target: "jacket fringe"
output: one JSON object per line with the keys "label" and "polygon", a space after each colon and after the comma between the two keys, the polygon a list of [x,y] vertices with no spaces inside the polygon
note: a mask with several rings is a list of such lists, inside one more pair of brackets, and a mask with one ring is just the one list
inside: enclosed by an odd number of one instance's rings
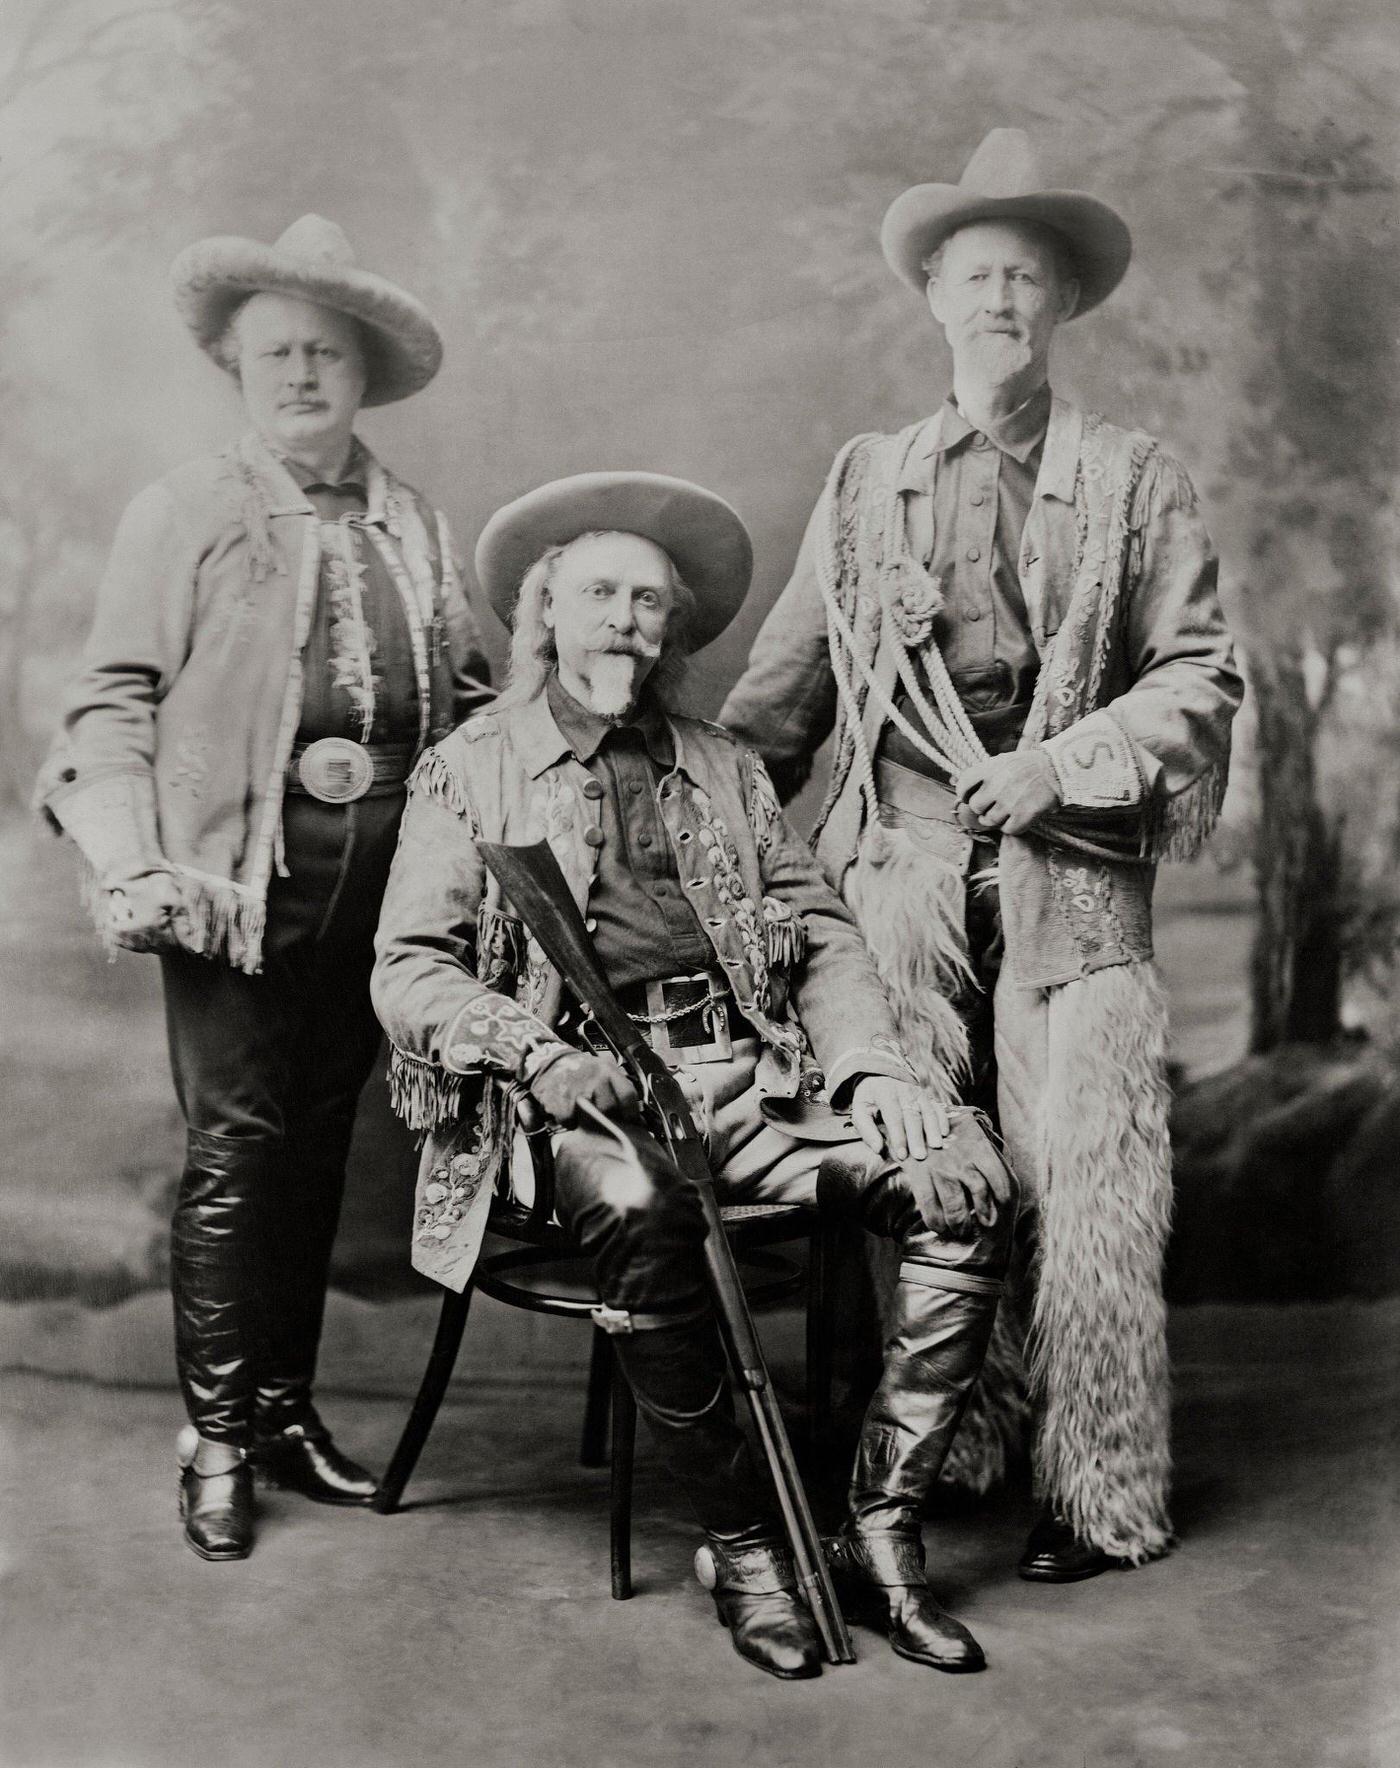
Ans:
{"label": "jacket fringe", "polygon": [[1148,852],[1152,860],[1188,860],[1196,856],[1209,838],[1218,821],[1228,786],[1229,752],[1227,747],[1226,753],[1188,788],[1154,809],[1147,832]]}
{"label": "jacket fringe", "polygon": [[408,787],[410,793],[428,798],[442,805],[471,826],[473,833],[479,833],[476,813],[460,782],[438,748],[429,748],[422,756],[410,776]]}
{"label": "jacket fringe", "polygon": [[964,916],[965,882],[959,869],[916,846],[906,831],[871,823],[843,882],[843,893],[870,951],[892,1007],[900,1044],[921,1082],[946,1103],[957,1103],[960,1083],[970,1074],[969,1033],[956,1005],[977,989],[967,946]]}
{"label": "jacket fringe", "polygon": [[[266,914],[265,902],[245,887],[176,866],[170,868],[180,886],[184,915],[179,925],[178,944],[198,956],[224,960],[244,973],[255,974],[260,970]],[[110,912],[109,892],[85,858],[81,868],[81,897],[109,961],[123,948],[117,940]]]}
{"label": "jacket fringe", "polygon": [[174,872],[180,884],[185,913],[186,936],[180,943],[201,956],[224,959],[233,967],[251,975],[260,971],[266,919],[265,899],[232,881],[215,879],[176,866]]}
{"label": "jacket fringe", "polygon": [[422,1133],[432,1132],[442,1124],[459,1120],[462,1109],[464,1076],[450,1073],[433,1064],[392,1046],[388,1073],[389,1095],[392,1108],[410,1130]]}
{"label": "jacket fringe", "polygon": [[767,960],[770,971],[779,971],[790,977],[800,963],[805,951],[806,941],[805,930],[801,920],[786,903],[766,895],[762,902]]}
{"label": "jacket fringe", "polygon": [[1166,1062],[1166,995],[1151,963],[1144,962],[1104,968],[1050,992],[1047,1023],[1048,1071],[1041,1127],[1042,1171],[1033,1177],[1040,1217],[1031,1332],[1031,1385],[1041,1411],[1035,1458],[1038,1483],[1077,1533],[1108,1553],[1140,1565],[1169,1547],[1169,1381],[1161,1273],[1172,1205]]}

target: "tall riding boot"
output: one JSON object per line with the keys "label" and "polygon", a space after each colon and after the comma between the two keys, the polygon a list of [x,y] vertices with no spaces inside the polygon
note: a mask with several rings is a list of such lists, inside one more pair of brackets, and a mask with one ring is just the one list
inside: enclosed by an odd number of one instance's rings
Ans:
{"label": "tall riding boot", "polygon": [[818,1676],[821,1668],[821,1644],[811,1613],[798,1595],[794,1568],[744,1436],[735,1419],[722,1350],[712,1318],[693,1318],[679,1323],[619,1334],[613,1339],[622,1367],[669,1472],[687,1495],[708,1539],[696,1556],[696,1574],[713,1595],[720,1620],[729,1628],[736,1652],[757,1667],[784,1680]]}
{"label": "tall riding boot", "polygon": [[338,1449],[314,1407],[312,1394],[323,1322],[332,1249],[339,1222],[351,1123],[320,1125],[320,1133],[289,1137],[280,1150],[261,1214],[260,1235],[265,1309],[257,1372],[252,1463],[268,1484],[299,1492],[321,1503],[362,1506],[372,1501],[377,1488],[373,1476]]}
{"label": "tall riding boot", "polygon": [[254,1323],[259,1311],[255,1251],[259,1194],[267,1179],[269,1145],[259,1140],[224,1136],[192,1129],[187,1132],[187,1155],[172,1223],[171,1276],[178,1378],[195,1438],[184,1432],[180,1452],[180,1507],[189,1546],[207,1559],[242,1558],[252,1549],[252,1477],[244,1459],[250,1440],[254,1385]]}
{"label": "tall riding boot", "polygon": [[925,1226],[930,1212],[906,1169],[888,1167],[871,1176],[861,1174],[830,1156],[818,1181],[822,1200],[852,1206],[865,1227],[900,1241],[903,1260],[890,1309],[882,1378],[866,1413],[851,1483],[847,1521],[832,1546],[833,1568],[861,1591],[887,1628],[896,1653],[943,1670],[976,1670],[985,1666],[983,1651],[966,1628],[942,1611],[926,1585],[921,1509],[949,1448],[991,1337],[1014,1224],[1014,1198],[989,1227],[975,1226],[971,1239],[955,1241]]}

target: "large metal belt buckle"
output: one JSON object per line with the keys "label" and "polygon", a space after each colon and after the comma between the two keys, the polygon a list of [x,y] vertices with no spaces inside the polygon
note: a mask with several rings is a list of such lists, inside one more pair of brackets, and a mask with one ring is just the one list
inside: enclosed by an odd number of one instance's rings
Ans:
{"label": "large metal belt buckle", "polygon": [[[648,1018],[647,1033],[655,1051],[670,1065],[693,1065],[732,1060],[733,1049],[724,994],[715,991],[715,979],[706,971],[696,975],[652,981],[647,986]],[[679,1044],[672,1038],[672,1028],[680,1019],[698,1016],[711,1033],[708,1043]],[[683,989],[703,990],[693,1002],[687,1002]],[[683,1015],[676,1010],[686,1008]]]}
{"label": "large metal belt buckle", "polygon": [[325,803],[340,804],[351,802],[364,796],[374,781],[374,765],[368,750],[357,742],[344,738],[324,738],[309,744],[298,761],[298,775],[305,790],[313,797]]}

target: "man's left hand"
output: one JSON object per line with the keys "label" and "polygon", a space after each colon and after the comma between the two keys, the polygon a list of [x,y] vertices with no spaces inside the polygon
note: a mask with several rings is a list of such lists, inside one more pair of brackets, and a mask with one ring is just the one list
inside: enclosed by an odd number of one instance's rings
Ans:
{"label": "man's left hand", "polygon": [[1019,835],[1062,802],[1059,787],[1050,759],[1041,748],[1034,748],[995,755],[959,774],[954,784],[957,797],[974,815],[975,823],[964,822],[974,833],[991,832]]}
{"label": "man's left hand", "polygon": [[900,1162],[926,1159],[929,1149],[941,1146],[951,1132],[946,1108],[923,1088],[912,1083],[881,1076],[865,1076],[856,1085],[852,1094],[851,1115],[856,1131],[871,1150]]}

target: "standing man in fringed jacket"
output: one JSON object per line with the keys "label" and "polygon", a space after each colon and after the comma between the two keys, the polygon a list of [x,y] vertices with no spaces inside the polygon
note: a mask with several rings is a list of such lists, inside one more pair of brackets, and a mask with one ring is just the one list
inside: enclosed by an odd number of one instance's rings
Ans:
{"label": "standing man in fringed jacket", "polygon": [[[1229,729],[1242,692],[1216,596],[1216,561],[1185,471],[1147,434],[1117,428],[1050,392],[1047,361],[1055,326],[1090,311],[1114,289],[1130,261],[1130,234],[1114,210],[1084,193],[1046,189],[1025,135],[1003,128],[988,135],[957,184],[920,184],[898,197],[885,218],[882,243],[891,268],[927,300],[953,351],[953,393],[932,416],[894,435],[860,435],[841,449],[808,527],[796,566],[720,716],[763,754],[782,793],[796,791],[834,724],[835,770],[813,834],[818,856],[855,911],[899,1012],[902,1039],[932,1085],[994,1105],[1036,1225],[1029,1327],[1036,1475],[1046,1505],[1019,1566],[1023,1577],[1060,1582],[1151,1559],[1168,1548],[1169,1400],[1161,1269],[1171,1203],[1165,999],[1152,964],[1151,891],[1157,860],[1193,852],[1212,826],[1225,787]],[[1004,1318],[947,1472],[982,1490],[1002,1473],[1026,1420],[1021,1357]]]}
{"label": "standing man in fringed jacket", "polygon": [[410,396],[431,381],[442,357],[438,329],[414,297],[358,267],[339,227],[307,215],[270,247],[246,238],[211,238],[188,249],[174,265],[175,300],[197,341],[238,382],[253,428],[228,452],[181,466],[139,494],[125,512],[97,599],[93,630],[39,789],[43,806],[83,852],[98,929],[108,946],[160,954],[173,1078],[187,1126],[187,1152],[173,1220],[172,1271],[178,1373],[190,1422],[178,1444],[185,1541],[206,1560],[244,1558],[253,1543],[252,1471],[328,1504],[368,1503],[375,1482],[336,1448],[312,1406],[312,1386],[354,1112],[381,1039],[368,994],[373,932],[415,758],[480,702],[484,689],[477,629],[457,583],[444,519],[376,460],[352,432],[358,408]]}

